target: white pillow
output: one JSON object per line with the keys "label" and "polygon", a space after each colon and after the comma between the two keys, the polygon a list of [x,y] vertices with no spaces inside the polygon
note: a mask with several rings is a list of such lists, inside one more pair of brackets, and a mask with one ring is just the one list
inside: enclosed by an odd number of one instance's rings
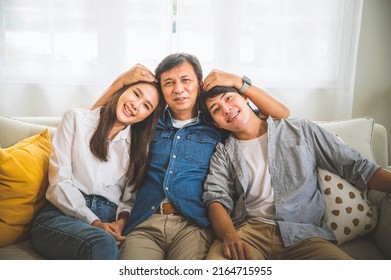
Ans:
{"label": "white pillow", "polygon": [[326,205],[324,217],[324,222],[330,226],[336,237],[339,246],[340,245],[359,236],[367,234],[375,228],[377,221],[377,208],[370,203],[367,198],[366,192],[361,191],[353,186],[347,181],[339,176],[328,171],[318,168],[318,173],[320,185],[324,192],[324,197]]}
{"label": "white pillow", "polygon": [[322,122],[315,122],[320,126],[331,132],[333,132],[347,144],[355,149],[361,153],[363,157],[364,157],[370,161],[375,162],[374,154],[372,150],[372,146],[373,132],[375,121],[371,118],[358,118],[356,119],[346,120],[342,121]]}

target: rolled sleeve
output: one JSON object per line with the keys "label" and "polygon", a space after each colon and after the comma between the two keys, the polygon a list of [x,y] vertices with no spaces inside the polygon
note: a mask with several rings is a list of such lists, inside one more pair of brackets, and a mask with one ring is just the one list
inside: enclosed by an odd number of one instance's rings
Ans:
{"label": "rolled sleeve", "polygon": [[232,178],[230,178],[229,158],[226,152],[222,143],[220,143],[216,146],[216,150],[211,159],[210,163],[209,172],[206,178],[204,185],[203,202],[207,206],[213,202],[218,202],[225,206],[230,214],[233,210],[234,206],[234,202],[232,198],[232,191],[234,187]]}
{"label": "rolled sleeve", "polygon": [[134,207],[136,196],[136,192],[134,189],[134,185],[130,186],[125,187],[125,188],[122,195],[120,203],[118,205],[116,215],[118,221],[118,217],[121,213],[126,212],[129,214],[133,211],[132,210]]}
{"label": "rolled sleeve", "polygon": [[308,126],[307,131],[311,131],[312,137],[308,137],[309,141],[314,141],[311,144],[314,150],[315,156],[317,160],[317,166],[324,168],[340,175],[348,180],[354,186],[361,190],[368,190],[367,184],[376,171],[380,166],[377,164],[366,159],[356,150],[350,146],[344,143],[337,137],[323,128],[309,121],[305,123]]}

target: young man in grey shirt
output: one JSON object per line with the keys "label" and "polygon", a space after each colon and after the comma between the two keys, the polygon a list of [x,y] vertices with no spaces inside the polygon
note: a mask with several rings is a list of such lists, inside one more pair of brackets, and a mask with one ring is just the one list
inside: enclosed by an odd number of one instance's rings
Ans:
{"label": "young man in grey shirt", "polygon": [[326,169],[345,178],[361,190],[374,189],[391,193],[391,174],[374,163],[370,162],[361,156],[359,152],[344,144],[335,136],[310,121],[299,119],[285,119],[259,118],[248,105],[245,97],[238,93],[237,89],[217,86],[203,94],[200,101],[204,112],[209,115],[217,126],[232,133],[224,144],[218,144],[211,160],[209,173],[205,181],[203,199],[207,206],[209,219],[218,238],[212,245],[207,259],[351,259],[348,255],[331,242],[335,240],[333,232],[322,220],[325,205],[321,190],[317,181],[316,167]]}

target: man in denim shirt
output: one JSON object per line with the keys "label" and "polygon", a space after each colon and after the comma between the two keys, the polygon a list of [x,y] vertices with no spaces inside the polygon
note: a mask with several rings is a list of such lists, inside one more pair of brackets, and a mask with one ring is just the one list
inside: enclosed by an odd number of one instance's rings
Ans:
{"label": "man in denim shirt", "polygon": [[205,181],[203,199],[208,208],[208,214],[213,228],[218,238],[213,244],[208,255],[209,259],[351,259],[348,255],[331,242],[335,237],[330,228],[322,222],[324,211],[324,200],[317,182],[316,167],[324,168],[345,178],[361,190],[372,189],[391,192],[391,174],[377,165],[365,159],[356,151],[325,130],[309,121],[297,119],[262,120],[247,106],[247,102],[235,88],[215,87],[202,95],[200,102],[205,113],[210,115],[218,126],[232,132],[225,144],[219,143],[211,160],[209,173]]}
{"label": "man in denim shirt", "polygon": [[[202,80],[202,70],[197,58],[184,52],[167,56],[158,66],[156,70],[156,79],[160,82],[167,107],[160,119],[154,139],[150,147],[150,157],[149,166],[144,183],[137,192],[133,193],[135,199],[133,208],[123,233],[127,236],[121,247],[121,259],[204,259],[214,238],[213,232],[207,228],[209,224],[206,214],[206,210],[202,201],[203,183],[209,167],[209,162],[217,144],[221,138],[221,131],[211,124],[205,122],[202,114],[198,111],[196,103],[198,95],[203,86],[207,89],[218,83],[241,88],[243,84],[242,77],[216,70],[212,71],[205,80],[205,86]],[[254,103],[265,114],[282,117],[287,117],[288,109],[257,87],[251,86],[248,91],[248,95]],[[125,84],[135,79],[145,80],[154,79],[153,73],[139,64],[136,68],[120,76],[121,83],[117,81],[113,84]]]}

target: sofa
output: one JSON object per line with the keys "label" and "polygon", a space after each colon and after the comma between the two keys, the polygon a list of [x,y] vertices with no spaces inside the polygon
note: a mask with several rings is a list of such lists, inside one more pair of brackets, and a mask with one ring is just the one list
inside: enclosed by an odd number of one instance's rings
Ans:
{"label": "sofa", "polygon": [[[33,117],[13,118],[0,116],[0,260],[13,260],[22,259],[26,260],[43,259],[34,249],[30,240],[29,231],[33,218],[42,206],[47,203],[44,196],[47,185],[48,156],[50,152],[51,144],[50,140],[56,131],[56,127],[61,120],[61,117]],[[374,191],[354,193],[357,189],[349,189],[345,180],[340,177],[323,170],[319,170],[319,184],[323,187],[326,203],[325,220],[335,232],[338,244],[341,248],[355,259],[391,259],[391,243],[389,239],[391,235],[391,198],[390,194]],[[385,169],[391,170],[388,164],[388,155],[387,132],[384,126],[377,123],[371,118],[358,118],[356,119],[316,123],[333,133],[346,143],[356,149],[369,160],[375,161]],[[346,200],[357,201],[359,212],[355,206],[344,205]],[[348,215],[360,215],[352,218]],[[330,196],[339,191],[334,197]],[[352,219],[354,224],[350,225]]]}

